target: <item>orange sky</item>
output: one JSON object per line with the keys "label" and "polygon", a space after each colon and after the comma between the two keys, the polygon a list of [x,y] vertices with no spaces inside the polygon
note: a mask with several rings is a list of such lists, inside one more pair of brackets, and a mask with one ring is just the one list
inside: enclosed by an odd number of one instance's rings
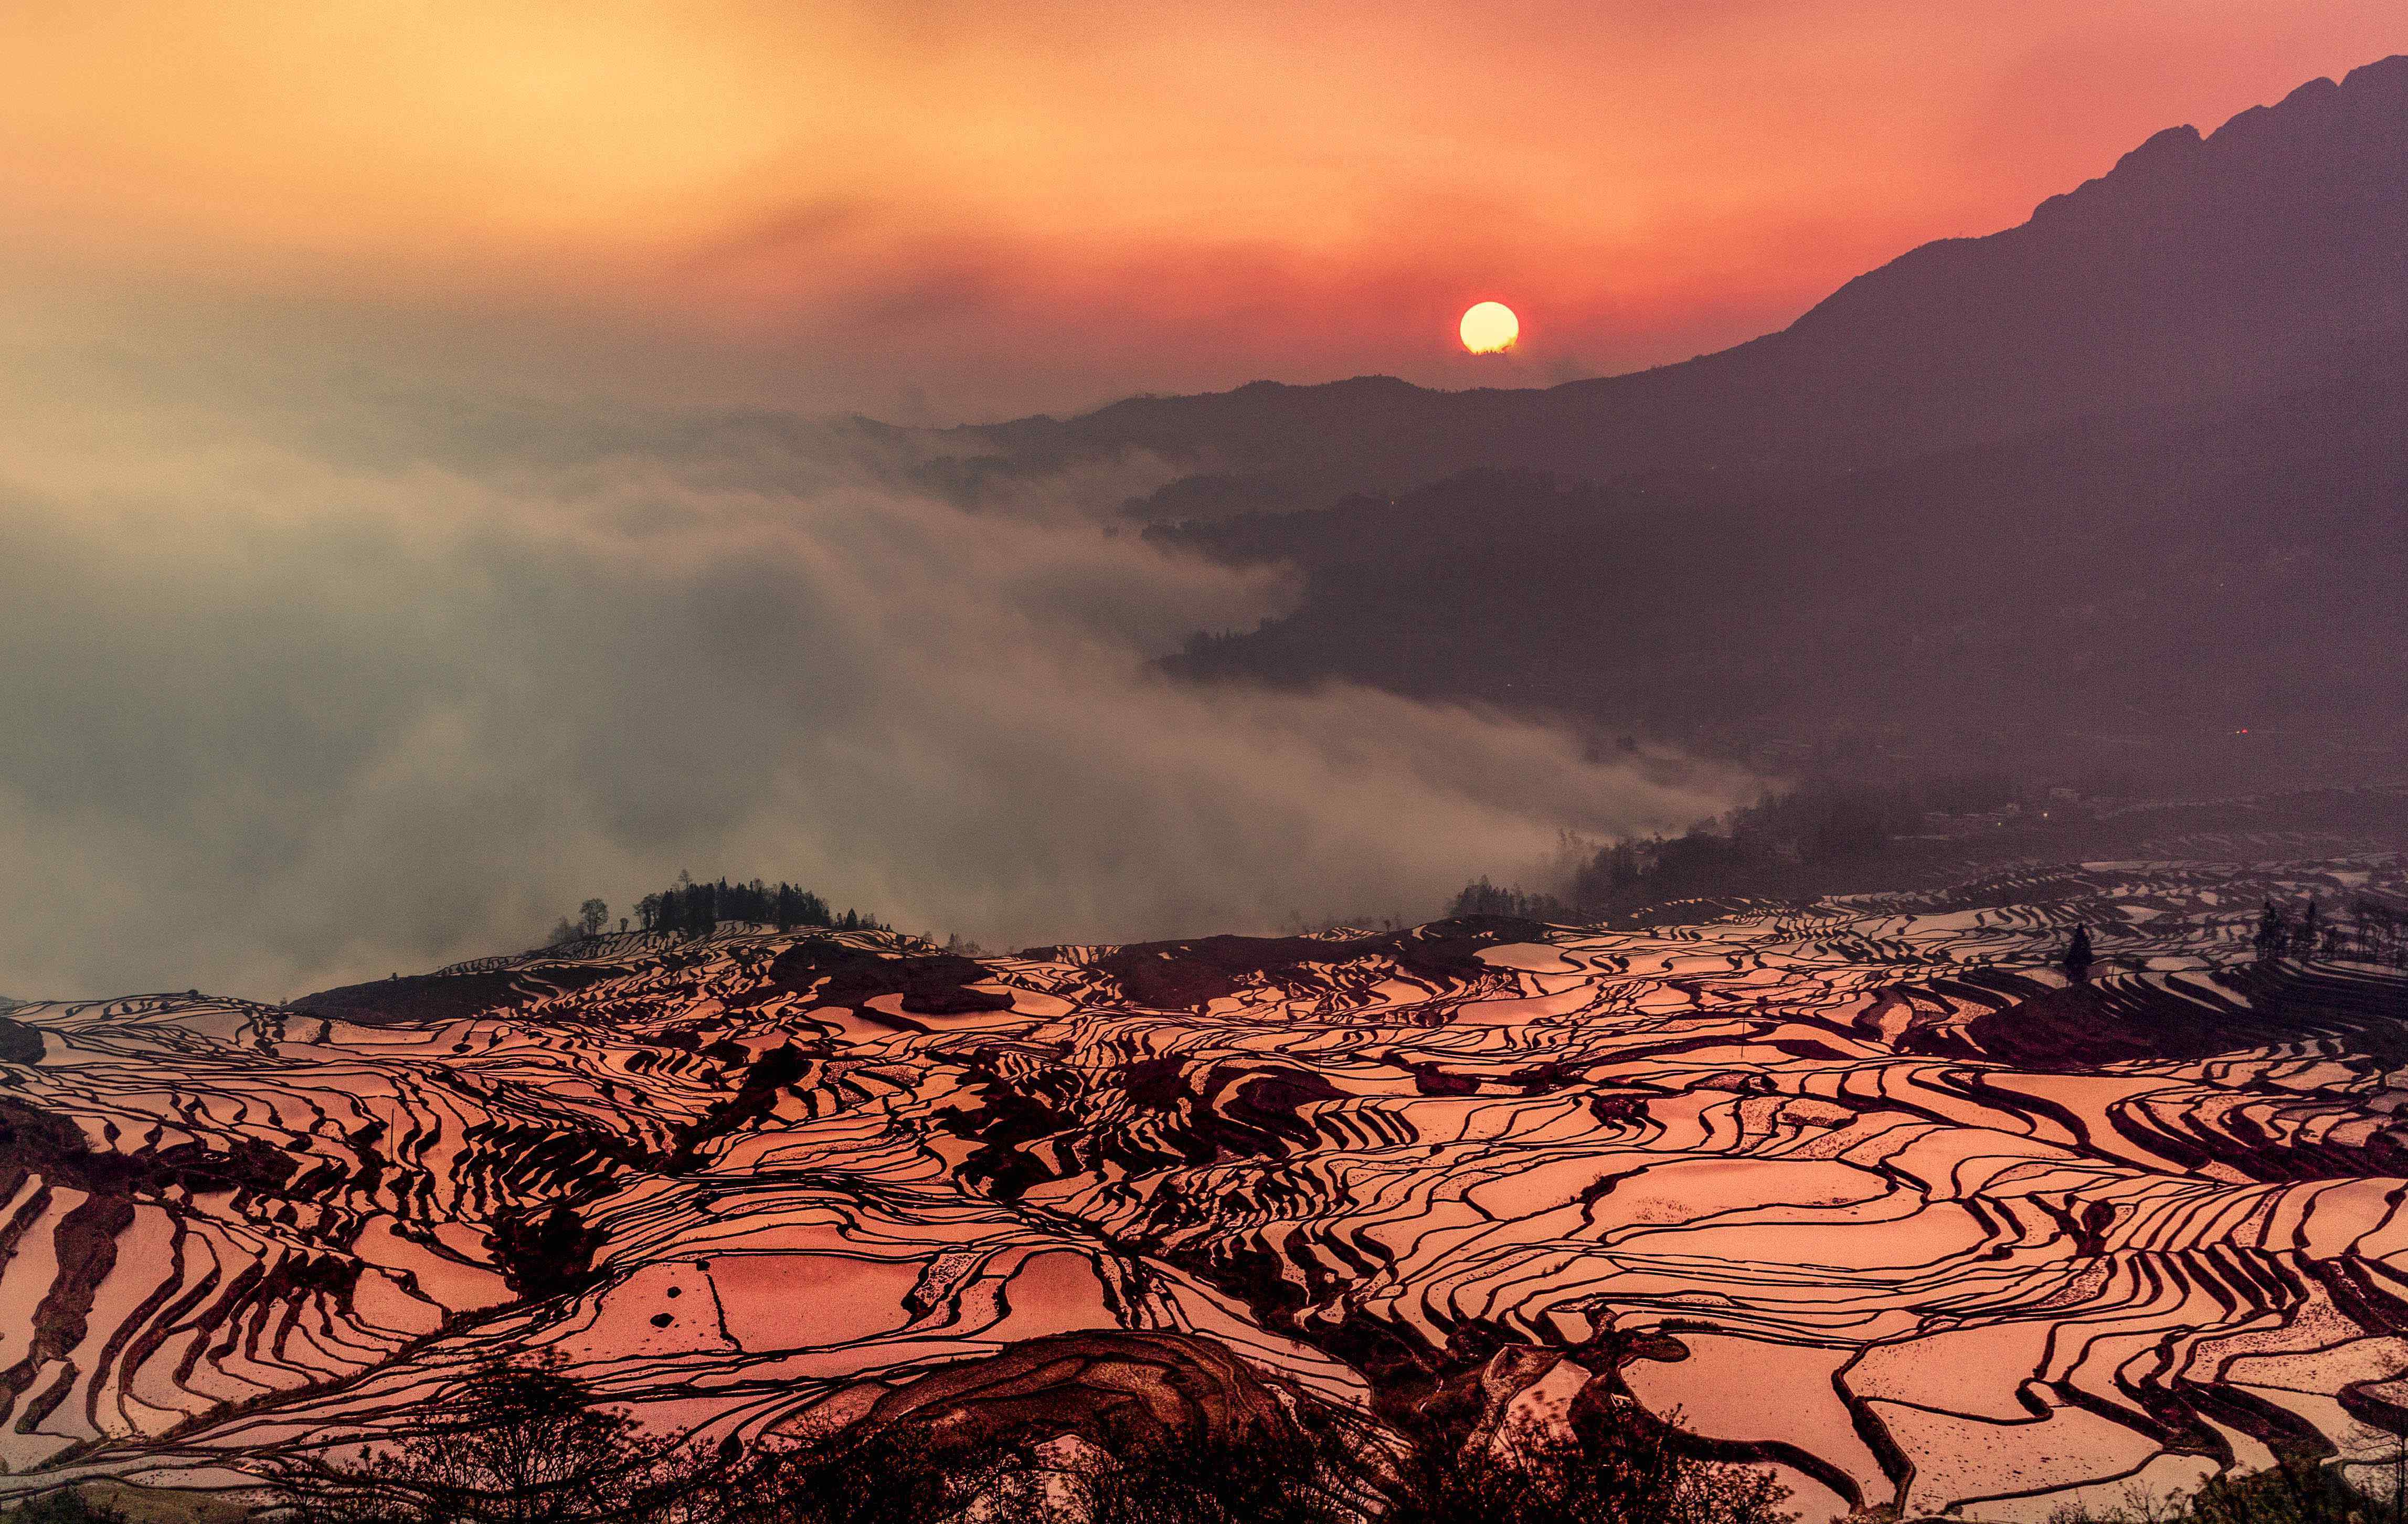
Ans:
{"label": "orange sky", "polygon": [[[2163,125],[2214,125],[2303,81],[2408,49],[2399,0],[2017,0],[2011,4],[1772,0],[1243,0],[1240,4],[558,0],[82,0],[0,8],[0,202],[11,314],[84,338],[338,352],[343,364],[480,367],[532,384],[566,371],[581,383],[923,419],[1071,410],[1125,394],[1387,371],[1439,384],[1532,384],[1684,357],[1784,323],[1844,279],[1928,237],[2008,226]],[[1473,362],[1454,351],[1455,315],[1484,296],[1515,306],[1526,337],[1511,361]]]}

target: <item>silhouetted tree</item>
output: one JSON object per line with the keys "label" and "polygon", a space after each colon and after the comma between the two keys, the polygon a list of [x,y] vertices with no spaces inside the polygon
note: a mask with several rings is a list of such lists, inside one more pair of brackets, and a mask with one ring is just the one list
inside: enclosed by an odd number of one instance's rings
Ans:
{"label": "silhouetted tree", "polygon": [[2287,949],[2289,929],[2286,918],[2270,897],[2263,904],[2254,942],[2257,958],[2261,963],[2275,961],[2284,956]]}
{"label": "silhouetted tree", "polygon": [[1054,1517],[1035,1455],[1025,1446],[999,1443],[972,1431],[944,1431],[908,1422],[876,1428],[855,1425],[797,1444],[773,1446],[726,1470],[687,1510],[712,1524],[932,1524],[982,1516],[999,1521]]}
{"label": "silhouetted tree", "polygon": [[809,926],[846,929],[885,929],[875,917],[853,909],[838,915],[821,895],[784,882],[772,885],[757,879],[742,884],[721,881],[697,883],[682,872],[677,884],[659,893],[641,897],[635,906],[639,927],[648,931],[674,931],[693,936],[708,936],[720,923],[734,922],[772,925],[781,930]]}
{"label": "silhouetted tree", "polygon": [[2350,906],[2352,949],[2359,959],[2408,968],[2408,921],[2393,905],[2367,897],[2355,899]]}
{"label": "silhouetted tree", "polygon": [[609,907],[601,899],[589,899],[580,905],[579,920],[582,935],[589,937],[599,935],[608,925]]}
{"label": "silhouetted tree", "polygon": [[1074,1514],[1089,1524],[1336,1524],[1357,1517],[1340,1489],[1350,1462],[1334,1431],[1316,1423],[1274,1419],[1234,1433],[1215,1434],[1201,1426],[1130,1445],[1110,1461],[1085,1470],[1076,1481]]}
{"label": "silhouetted tree", "polygon": [[2338,1470],[2303,1456],[2284,1457],[2274,1467],[2249,1474],[2214,1476],[2190,1496],[2152,1494],[2136,1487],[2128,1489],[2120,1504],[2109,1507],[2069,1505],[2050,1515],[2050,1524],[2399,1524],[2408,1501],[2408,1489],[2398,1485],[2403,1472],[2398,1460],[2390,1461],[2392,1483],[2374,1495],[2353,1487]]}
{"label": "silhouetted tree", "polygon": [[1790,1524],[1795,1517],[1782,1508],[1789,1494],[1770,1471],[1704,1462],[1678,1453],[1666,1428],[1621,1421],[1611,1411],[1576,1412],[1567,1432],[1524,1434],[1508,1443],[1458,1444],[1434,1441],[1416,1450],[1406,1468],[1401,1495],[1385,1524]]}
{"label": "silhouetted tree", "polygon": [[1576,912],[1551,895],[1495,885],[1484,875],[1460,891],[1446,913],[1452,917],[1487,915],[1542,921],[1563,922],[1577,919]]}
{"label": "silhouetted tree", "polygon": [[493,1235],[495,1255],[509,1285],[524,1296],[540,1300],[582,1287],[602,1235],[586,1225],[581,1215],[567,1201],[554,1201],[546,1209],[508,1213],[495,1219]]}
{"label": "silhouetted tree", "polygon": [[366,1446],[356,1461],[291,1466],[279,1481],[279,1501],[300,1524],[573,1524],[654,1515],[692,1487],[691,1466],[671,1444],[646,1436],[626,1416],[599,1406],[589,1387],[552,1362],[515,1365],[496,1361],[477,1370],[440,1403],[437,1425],[386,1447]]}
{"label": "silhouetted tree", "polygon": [[1813,782],[1715,819],[1699,822],[1681,835],[1619,842],[1600,850],[1574,878],[1570,896],[1578,907],[1599,910],[1690,898],[1819,892],[1839,876],[1883,856],[1894,838],[1913,828],[1936,799],[1953,804],[1989,799],[2004,786],[1986,780],[1944,780],[1929,784],[1877,788],[1847,781]]}
{"label": "silhouetted tree", "polygon": [[2077,925],[2061,959],[2062,967],[2076,985],[2087,983],[2095,958],[2091,939],[2086,925]]}

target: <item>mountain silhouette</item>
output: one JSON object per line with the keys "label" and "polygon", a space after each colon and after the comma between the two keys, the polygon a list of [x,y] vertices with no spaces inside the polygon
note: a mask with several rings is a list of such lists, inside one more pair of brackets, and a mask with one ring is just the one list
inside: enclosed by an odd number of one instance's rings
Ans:
{"label": "mountain silhouette", "polygon": [[1354,496],[1325,508],[1153,527],[1149,538],[1233,562],[1288,561],[1306,574],[1301,605],[1255,630],[1198,639],[1167,664],[1182,676],[1305,683],[1336,677],[1435,700],[1475,700],[1742,754],[1773,769],[2015,768],[2242,786],[2386,776],[2408,700],[2408,342],[2394,337],[2355,352],[2341,376],[2222,403],[2066,423],[2022,439],[1960,447],[1858,471],[1696,470],[1632,474],[1598,485],[1526,471],[1477,468],[1398,496]]}
{"label": "mountain silhouette", "polygon": [[2408,56],[2394,56],[2243,113],[2208,137],[2183,126],[2153,136],[2103,176],[2042,204],[2024,224],[1987,237],[1933,241],[1847,283],[1784,330],[1712,355],[1634,374],[1531,390],[1433,391],[1381,376],[1302,387],[1262,381],[1216,395],[1125,400],[1068,422],[1039,417],[965,432],[981,446],[1034,467],[1132,449],[1150,450],[1217,477],[1254,478],[1255,503],[1294,505],[1332,490],[1398,490],[1474,466],[1537,467],[1598,478],[1661,467],[1783,465],[1843,468],[2011,437],[2084,414],[2209,399],[2277,382],[2367,335],[2408,326]]}
{"label": "mountain silhouette", "polygon": [[1738,754],[1770,769],[2000,767],[2232,784],[2389,776],[2408,703],[2408,57],[2394,57],[2237,117],[2211,136],[2173,128],[2005,233],[1928,244],[1851,282],[1782,332],[1681,366],[1537,391],[1429,392],[1389,378],[1125,402],[1068,423],[1031,419],[988,431],[991,442],[1022,463],[1146,449],[1196,469],[1133,509],[1158,540],[1229,560],[1294,562],[1307,575],[1302,605],[1258,630],[1200,637],[1165,665],[1181,675],[1306,683],[1337,677],[1434,699],[1478,701]]}

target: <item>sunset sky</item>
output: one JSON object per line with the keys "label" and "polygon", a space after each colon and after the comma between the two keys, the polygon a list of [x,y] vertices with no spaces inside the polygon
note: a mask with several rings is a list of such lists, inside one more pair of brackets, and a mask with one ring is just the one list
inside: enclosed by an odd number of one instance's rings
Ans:
{"label": "sunset sky", "polygon": [[[1434,384],[1536,384],[1685,357],[1781,325],[1845,279],[1928,238],[2005,227],[2163,126],[2225,118],[2408,45],[2398,0],[2029,0],[1975,7],[1914,0],[1513,0],[1479,6],[1404,0],[1196,4],[529,0],[229,0],[216,5],[88,0],[0,9],[0,268],[20,355],[109,344],[144,358],[239,353],[251,365],[478,374],[538,391],[566,386],[935,422],[1079,409],[1125,395],[1388,371]],[[1512,302],[1526,324],[1516,355],[1474,362],[1455,345],[1455,315],[1488,296]]]}

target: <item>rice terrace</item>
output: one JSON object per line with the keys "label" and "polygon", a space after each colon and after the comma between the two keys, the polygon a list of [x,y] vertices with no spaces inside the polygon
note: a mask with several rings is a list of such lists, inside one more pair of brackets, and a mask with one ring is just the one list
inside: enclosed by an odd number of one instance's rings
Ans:
{"label": "rice terrace", "polygon": [[[921,1397],[948,1373],[1045,1359],[1046,1381],[1219,1408],[1259,1383],[1374,1426],[1401,1419],[1445,1382],[1477,1381],[1498,1424],[1566,1405],[1598,1387],[1828,1505],[2042,1518],[2071,1490],[2132,1477],[2170,1488],[2300,1443],[2366,1456],[2402,1409],[2408,1142],[2394,1115],[2408,1058],[2408,975],[2347,945],[2258,948],[2263,908],[2408,889],[2398,857],[2272,865],[2099,864],[1612,932],[1478,916],[1391,933],[1042,949],[973,961],[885,931],[625,933],[273,1006],[176,997],[17,1008],[8,1015],[6,1341],[11,1468],[222,1488],[251,1460],[379,1431],[496,1348],[557,1351],[614,1402],[716,1444],[921,1400],[981,1407],[978,1381]],[[2096,935],[2100,964],[2077,984],[2056,962],[2076,925]]]}
{"label": "rice terrace", "polygon": [[2408,1524],[2408,11],[2396,0],[1548,0],[1175,6],[1159,0],[415,0],[0,5],[0,1524]]}

